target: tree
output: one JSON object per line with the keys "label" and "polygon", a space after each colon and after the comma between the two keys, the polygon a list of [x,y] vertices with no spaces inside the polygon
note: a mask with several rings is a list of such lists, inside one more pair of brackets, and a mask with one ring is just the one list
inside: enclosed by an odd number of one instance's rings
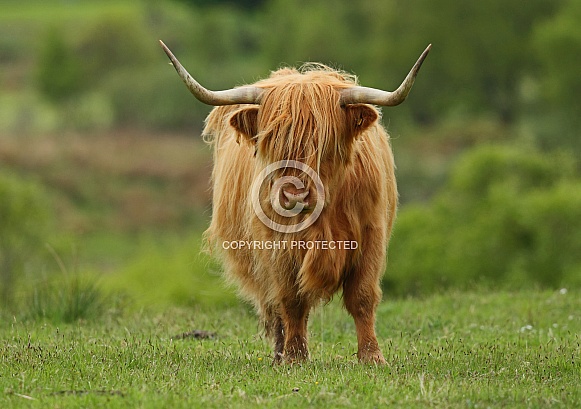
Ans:
{"label": "tree", "polygon": [[539,91],[527,121],[533,122],[535,132],[539,137],[541,144],[546,147],[569,146],[581,152],[581,135],[579,131],[581,124],[581,75],[579,75],[581,64],[581,32],[578,27],[581,19],[581,2],[577,0],[568,0],[557,15],[537,26],[533,38],[534,50],[539,66],[536,76],[539,87]]}

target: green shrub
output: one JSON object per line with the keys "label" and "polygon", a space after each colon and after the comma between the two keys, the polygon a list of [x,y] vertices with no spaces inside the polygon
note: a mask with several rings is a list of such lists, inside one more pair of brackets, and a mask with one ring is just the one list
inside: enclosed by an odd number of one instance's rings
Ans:
{"label": "green shrub", "polygon": [[104,87],[105,92],[111,97],[112,105],[116,123],[124,125],[138,124],[152,128],[161,128],[170,129],[175,128],[200,127],[209,109],[196,109],[196,101],[170,66],[161,65],[153,69],[144,69],[133,72],[126,71],[118,72],[111,76]]}
{"label": "green shrub", "polygon": [[543,154],[529,149],[487,146],[474,149],[462,157],[454,168],[448,184],[429,204],[408,206],[400,212],[390,247],[389,264],[383,288],[388,292],[399,294],[430,292],[448,286],[465,287],[478,282],[518,286],[527,285],[557,286],[579,281],[576,277],[581,270],[581,190],[581,180],[575,176],[575,162],[570,156],[559,154]]}
{"label": "green shrub", "polygon": [[102,84],[102,81],[118,70],[138,70],[156,60],[158,48],[155,37],[150,34],[140,16],[114,15],[105,15],[84,29],[75,47],[75,52],[81,62],[81,67],[83,75],[82,82],[84,89],[93,89]]}
{"label": "green shrub", "polygon": [[518,216],[518,221],[522,227],[527,239],[530,243],[525,254],[523,268],[530,276],[542,284],[553,285],[560,283],[565,283],[578,286],[581,282],[581,183],[563,182],[545,191],[534,192],[524,198],[522,209]]}
{"label": "green shrub", "polygon": [[41,48],[40,56],[38,65],[37,80],[40,92],[52,102],[60,102],[65,100],[78,93],[83,87],[83,82],[87,80],[83,77],[82,66],[82,61],[76,55],[70,44],[65,41],[65,34],[59,29],[52,27],[44,38]]}

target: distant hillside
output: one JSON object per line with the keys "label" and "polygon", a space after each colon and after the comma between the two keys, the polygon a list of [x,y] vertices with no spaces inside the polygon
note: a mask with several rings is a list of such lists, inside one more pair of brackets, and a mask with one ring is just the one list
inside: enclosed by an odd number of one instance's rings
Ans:
{"label": "distant hillside", "polygon": [[42,137],[25,137],[7,136],[0,138],[0,171],[13,172],[36,179],[44,185],[52,195],[56,204],[59,223],[62,229],[80,234],[104,231],[115,233],[128,233],[162,229],[180,231],[191,226],[202,227],[210,213],[210,191],[211,151],[196,135],[139,133],[132,131],[116,131],[107,133],[84,135],[73,133],[62,135],[46,135]]}

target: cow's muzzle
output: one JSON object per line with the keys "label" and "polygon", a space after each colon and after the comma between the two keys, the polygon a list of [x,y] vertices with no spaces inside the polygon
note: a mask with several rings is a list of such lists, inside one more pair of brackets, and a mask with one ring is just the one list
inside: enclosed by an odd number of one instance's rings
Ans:
{"label": "cow's muzzle", "polygon": [[274,210],[283,217],[292,217],[302,213],[312,211],[315,205],[315,194],[311,194],[309,187],[301,181],[294,177],[286,176],[277,180],[271,187],[271,204]]}
{"label": "cow's muzzle", "polygon": [[310,208],[309,197],[309,190],[305,189],[297,189],[291,185],[286,185],[281,189],[282,195],[281,199],[281,204],[286,210],[291,210],[299,206],[302,208],[302,211],[308,211]]}

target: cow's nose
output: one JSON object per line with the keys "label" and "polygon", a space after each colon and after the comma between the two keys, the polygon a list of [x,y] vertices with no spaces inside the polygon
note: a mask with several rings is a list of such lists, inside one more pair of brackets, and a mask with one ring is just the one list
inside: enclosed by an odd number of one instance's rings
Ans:
{"label": "cow's nose", "polygon": [[297,189],[293,187],[283,187],[282,191],[285,200],[282,201],[283,207],[288,210],[295,208],[298,203],[302,204],[304,208],[308,207],[307,197],[309,194],[309,189]]}

